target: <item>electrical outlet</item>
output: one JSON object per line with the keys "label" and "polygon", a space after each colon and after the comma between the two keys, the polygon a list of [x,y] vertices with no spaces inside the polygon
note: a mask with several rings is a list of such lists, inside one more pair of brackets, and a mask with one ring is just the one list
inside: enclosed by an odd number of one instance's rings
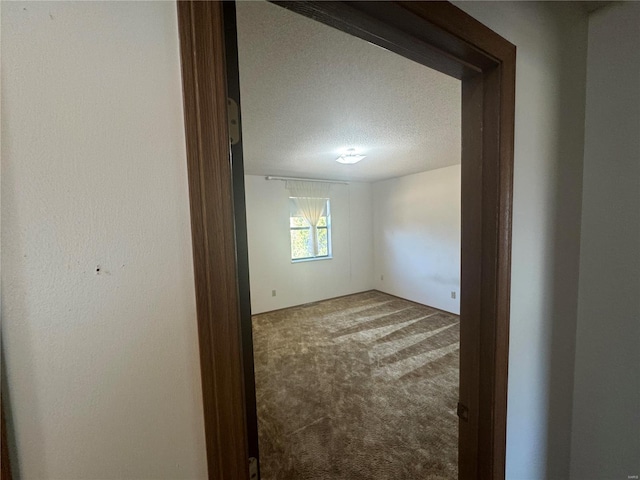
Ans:
{"label": "electrical outlet", "polygon": [[451,297],[452,299],[456,299],[456,291],[451,291]]}
{"label": "electrical outlet", "polygon": [[276,297],[276,290],[272,290],[272,297]]}

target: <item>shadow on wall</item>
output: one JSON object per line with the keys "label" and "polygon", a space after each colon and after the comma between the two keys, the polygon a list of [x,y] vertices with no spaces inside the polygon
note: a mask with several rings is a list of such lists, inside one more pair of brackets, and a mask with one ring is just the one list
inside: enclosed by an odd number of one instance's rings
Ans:
{"label": "shadow on wall", "polygon": [[[6,370],[4,367],[4,352],[2,342],[0,337],[0,373],[1,379],[0,392],[2,392],[2,397],[0,401],[2,410],[2,435],[1,442],[5,442],[2,446],[2,479],[5,480],[5,473],[7,476],[7,480],[11,478],[20,478],[19,474],[17,458],[17,450],[15,442],[15,430],[13,422],[11,403],[9,395],[8,384],[6,377]],[[9,465],[4,465],[5,461]]]}
{"label": "shadow on wall", "polygon": [[[16,242],[5,242],[3,237],[2,261],[4,268],[2,278],[2,296],[0,316],[4,321],[11,316],[6,314],[6,300],[10,296],[15,314],[10,317],[24,319],[12,326],[12,344],[20,345],[21,353],[20,368],[12,368],[21,377],[10,382],[18,387],[21,392],[10,391],[8,387],[7,367],[5,355],[7,339],[4,331],[0,337],[0,356],[2,404],[4,410],[12,474],[14,479],[20,478],[20,455],[17,446],[16,430],[14,420],[12,399],[18,396],[24,400],[21,407],[29,412],[28,421],[29,425],[22,425],[23,430],[29,430],[29,449],[34,452],[33,459],[38,459],[39,465],[33,467],[33,471],[39,471],[45,478],[46,466],[46,457],[36,383],[35,367],[32,354],[33,336],[29,328],[29,324],[23,317],[28,312],[26,300],[27,284],[24,268],[26,255],[19,251],[15,251]],[[7,162],[2,166],[3,205],[16,205],[13,194],[14,181],[11,162]],[[15,211],[10,213],[5,211],[2,215],[3,232],[16,232],[15,223]],[[8,142],[3,142],[3,157],[9,147]],[[3,137],[8,127],[3,124]],[[15,259],[7,263],[5,259]],[[11,278],[10,282],[5,280]]]}
{"label": "shadow on wall", "polygon": [[[559,60],[563,66],[560,71],[556,117],[559,128],[555,155],[558,159],[552,194],[555,207],[555,216],[551,225],[553,242],[550,257],[552,263],[550,325],[547,401],[547,440],[546,478],[569,478],[571,432],[578,297],[578,286],[580,251],[580,232],[582,201],[582,185],[585,105],[586,89],[585,82],[576,84],[576,71],[586,79],[586,57],[587,21],[562,26],[562,31],[569,33],[562,39],[567,48],[563,48]],[[574,55],[579,50],[585,55]],[[582,122],[576,122],[576,117],[582,118]]]}

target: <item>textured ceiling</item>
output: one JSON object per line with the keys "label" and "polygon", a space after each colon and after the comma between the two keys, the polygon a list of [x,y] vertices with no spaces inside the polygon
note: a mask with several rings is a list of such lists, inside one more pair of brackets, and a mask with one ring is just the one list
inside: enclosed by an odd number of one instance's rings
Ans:
{"label": "textured ceiling", "polygon": [[[237,2],[242,121],[245,173],[259,175],[281,175],[361,181],[376,181],[460,163],[461,85],[459,81],[357,38],[269,3],[268,2]],[[356,165],[341,165],[334,160],[348,148],[353,148],[367,157]]]}

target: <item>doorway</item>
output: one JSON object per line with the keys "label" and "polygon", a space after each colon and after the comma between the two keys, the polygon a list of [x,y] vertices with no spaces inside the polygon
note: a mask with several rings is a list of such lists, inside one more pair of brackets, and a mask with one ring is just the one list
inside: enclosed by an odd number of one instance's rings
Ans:
{"label": "doorway", "polygon": [[[515,47],[452,5],[445,3],[401,2],[397,3],[299,2],[276,3],[462,80],[462,256],[460,357],[459,448],[459,478],[504,478],[504,469],[510,252],[510,230],[515,68]],[[231,72],[237,72],[237,50],[228,39],[235,35],[235,12],[231,3],[185,2],[178,6],[181,42],[194,255],[209,478],[247,478],[253,446],[249,441],[255,424],[251,330],[246,328],[249,293],[246,263],[246,240],[241,149],[236,128],[241,122],[234,105],[240,102]]]}
{"label": "doorway", "polygon": [[348,478],[352,480],[371,478],[373,470],[379,479],[457,478],[457,419],[459,346],[460,232],[461,81],[327,25],[268,2],[238,2],[236,12],[253,343],[261,479],[280,480]]}

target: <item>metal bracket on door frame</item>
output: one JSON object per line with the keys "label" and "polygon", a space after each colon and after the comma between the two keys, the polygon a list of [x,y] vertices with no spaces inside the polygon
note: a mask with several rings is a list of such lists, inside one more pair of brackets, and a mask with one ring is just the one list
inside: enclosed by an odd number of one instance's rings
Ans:
{"label": "metal bracket on door frame", "polygon": [[232,146],[237,144],[240,140],[239,110],[237,102],[231,98],[227,98],[227,105],[228,127],[230,142]]}
{"label": "metal bracket on door frame", "polygon": [[459,402],[458,401],[457,408],[457,416],[462,420],[466,422],[468,422],[469,416],[469,412],[468,407],[467,407]]}
{"label": "metal bracket on door frame", "polygon": [[256,458],[254,457],[250,457],[249,460],[249,480],[258,480],[258,462]]}

